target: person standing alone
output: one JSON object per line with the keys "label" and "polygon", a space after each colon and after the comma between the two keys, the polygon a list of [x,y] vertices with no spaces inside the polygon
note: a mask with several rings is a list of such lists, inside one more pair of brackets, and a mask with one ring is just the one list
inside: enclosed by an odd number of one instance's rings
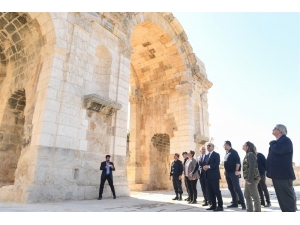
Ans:
{"label": "person standing alone", "polygon": [[98,200],[100,200],[102,199],[102,195],[105,181],[108,180],[109,185],[113,194],[113,199],[116,199],[116,196],[114,187],[113,182],[113,178],[112,171],[115,171],[115,168],[113,162],[110,162],[110,155],[106,155],[106,161],[102,162],[100,166],[100,170],[102,170],[101,179],[101,181],[99,191],[99,195]]}

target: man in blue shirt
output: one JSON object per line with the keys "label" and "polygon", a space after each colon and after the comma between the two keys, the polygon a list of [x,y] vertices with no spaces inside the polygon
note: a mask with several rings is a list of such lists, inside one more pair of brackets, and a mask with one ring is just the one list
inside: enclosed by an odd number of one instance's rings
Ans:
{"label": "man in blue shirt", "polygon": [[99,191],[99,195],[98,200],[100,200],[102,199],[102,195],[105,181],[108,180],[109,185],[113,194],[113,199],[116,199],[116,196],[114,187],[113,182],[113,178],[112,171],[115,171],[115,168],[113,162],[110,162],[110,155],[106,155],[106,161],[102,162],[100,166],[100,170],[102,170],[101,179],[101,181]]}

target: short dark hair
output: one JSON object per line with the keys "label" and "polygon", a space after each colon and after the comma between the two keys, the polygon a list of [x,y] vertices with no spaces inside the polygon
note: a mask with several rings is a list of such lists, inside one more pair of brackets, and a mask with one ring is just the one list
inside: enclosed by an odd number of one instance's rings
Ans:
{"label": "short dark hair", "polygon": [[106,157],[104,158],[111,157],[110,155],[106,155]]}
{"label": "short dark hair", "polygon": [[195,151],[191,150],[190,151],[190,155],[191,153],[193,158],[195,154]]}
{"label": "short dark hair", "polygon": [[187,152],[183,152],[182,155],[187,154],[189,154]]}
{"label": "short dark hair", "polygon": [[173,154],[179,158],[180,157],[178,153]]}
{"label": "short dark hair", "polygon": [[225,140],[225,144],[230,145],[228,146],[232,147],[231,142],[227,140],[226,142]]}

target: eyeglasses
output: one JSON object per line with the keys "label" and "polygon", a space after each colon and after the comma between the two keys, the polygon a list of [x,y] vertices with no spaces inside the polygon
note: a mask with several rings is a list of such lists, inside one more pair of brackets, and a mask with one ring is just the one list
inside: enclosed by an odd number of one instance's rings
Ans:
{"label": "eyeglasses", "polygon": [[274,131],[275,130],[280,130],[276,127],[272,130]]}
{"label": "eyeglasses", "polygon": [[213,145],[207,145],[207,147],[211,147]]}

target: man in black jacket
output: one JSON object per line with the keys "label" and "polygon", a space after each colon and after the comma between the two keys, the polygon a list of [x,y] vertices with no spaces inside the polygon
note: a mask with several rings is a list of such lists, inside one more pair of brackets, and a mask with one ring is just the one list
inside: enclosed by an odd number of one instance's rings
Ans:
{"label": "man in black jacket", "polygon": [[295,180],[295,174],[293,168],[292,162],[293,156],[293,145],[291,140],[287,136],[287,130],[285,126],[278,123],[273,130],[272,134],[276,137],[276,140],[271,141],[269,144],[270,145],[267,160],[267,177],[271,178],[274,186],[275,191],[280,207],[283,212],[296,212],[295,195],[293,185],[293,180]]}
{"label": "man in black jacket", "polygon": [[[271,205],[269,194],[266,183],[266,160],[265,156],[261,153],[256,152],[258,167],[259,172],[261,177],[261,179],[258,184],[258,190],[260,197],[261,201],[261,205],[262,205],[265,207],[270,207]],[[265,202],[264,197],[265,195],[266,200],[266,204]]]}
{"label": "man in black jacket", "polygon": [[[179,159],[179,154],[177,153],[175,153],[174,157],[174,161],[172,162],[170,175],[169,179],[171,180],[171,177],[173,177],[173,185],[176,196],[173,200],[177,200],[181,201],[182,199],[182,192],[183,194],[182,187],[182,177],[183,167],[182,163]],[[178,195],[179,193],[179,197]]]}
{"label": "man in black jacket", "polygon": [[[183,166],[184,169],[185,167],[186,162],[188,159],[188,154],[187,152],[183,152],[182,155],[184,159]],[[188,196],[190,196],[188,186],[188,182],[187,184],[188,180],[188,177],[186,176],[184,176],[184,180],[186,189],[187,190]],[[187,201],[190,201],[189,197],[183,200]]]}
{"label": "man in black jacket", "polygon": [[113,162],[110,162],[110,155],[106,155],[106,161],[102,162],[100,166],[100,170],[102,170],[101,178],[101,182],[99,190],[99,195],[98,200],[101,200],[102,198],[103,189],[105,181],[108,180],[109,185],[113,194],[113,199],[116,199],[116,196],[114,187],[113,182],[113,178],[112,171],[115,171],[115,168]]}
{"label": "man in black jacket", "polygon": [[229,208],[233,208],[238,207],[238,201],[236,193],[237,194],[238,194],[241,205],[243,210],[246,210],[246,207],[243,193],[240,186],[239,181],[241,166],[240,158],[236,150],[234,150],[231,146],[231,142],[229,141],[225,141],[224,146],[223,146],[226,151],[226,153],[224,161],[225,176],[228,186],[228,188],[231,194],[232,200],[233,203],[230,205],[226,207]]}

